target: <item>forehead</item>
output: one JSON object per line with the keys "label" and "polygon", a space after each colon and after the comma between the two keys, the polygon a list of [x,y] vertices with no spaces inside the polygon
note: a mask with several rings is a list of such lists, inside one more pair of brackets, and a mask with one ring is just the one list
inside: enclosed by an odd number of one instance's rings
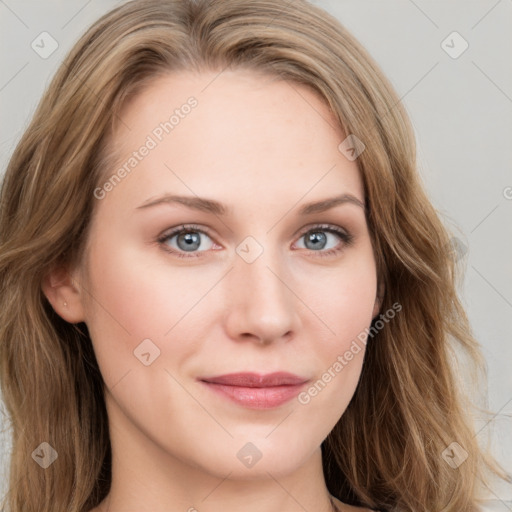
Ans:
{"label": "forehead", "polygon": [[364,201],[364,194],[356,162],[348,160],[338,148],[345,136],[325,102],[310,88],[249,70],[217,72],[176,72],[156,78],[124,106],[112,142],[117,154],[116,168],[110,170],[111,174],[124,165],[127,172],[121,187],[116,187],[115,194],[121,189],[134,200],[149,198],[159,192],[193,193],[205,197],[215,197],[225,203],[266,199],[273,205],[279,202],[279,194],[295,201],[306,195],[309,200],[335,192],[350,192]]}

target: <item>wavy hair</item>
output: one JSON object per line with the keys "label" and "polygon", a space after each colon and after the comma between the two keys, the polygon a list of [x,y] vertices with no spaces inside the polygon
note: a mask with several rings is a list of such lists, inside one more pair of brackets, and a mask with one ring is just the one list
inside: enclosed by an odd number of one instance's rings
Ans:
{"label": "wavy hair", "polygon": [[[404,310],[369,339],[361,377],[349,406],[322,445],[324,475],[330,493],[348,503],[388,511],[421,512],[469,512],[477,509],[477,481],[486,481],[488,472],[507,478],[502,468],[477,444],[467,396],[461,390],[455,356],[460,349],[478,370],[484,368],[483,358],[457,294],[457,268],[448,232],[425,194],[418,174],[414,135],[404,107],[380,68],[356,39],[331,15],[304,0],[131,0],[103,16],[84,33],[61,64],[10,159],[0,194],[0,382],[12,435],[8,492],[3,506],[10,512],[85,512],[98,505],[109,492],[111,481],[111,452],[103,382],[85,323],[70,324],[57,315],[42,292],[42,282],[51,267],[81,260],[95,208],[94,190],[112,170],[113,158],[108,147],[123,105],[158,76],[182,70],[250,69],[313,89],[327,103],[346,135],[353,134],[367,146],[357,159],[367,201],[367,220],[375,255],[379,282],[384,285],[382,311],[399,302]],[[43,471],[30,456],[44,440],[58,451],[58,460]],[[442,452],[455,440],[470,456],[455,470],[443,459]]]}

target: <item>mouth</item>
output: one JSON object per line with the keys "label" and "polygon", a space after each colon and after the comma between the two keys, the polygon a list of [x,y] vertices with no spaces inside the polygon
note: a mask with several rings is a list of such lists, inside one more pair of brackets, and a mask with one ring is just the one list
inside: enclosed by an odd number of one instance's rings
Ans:
{"label": "mouth", "polygon": [[210,390],[243,407],[254,409],[272,409],[280,406],[297,396],[308,380],[287,372],[276,372],[271,374],[241,373],[235,373],[211,377],[204,377],[197,379]]}

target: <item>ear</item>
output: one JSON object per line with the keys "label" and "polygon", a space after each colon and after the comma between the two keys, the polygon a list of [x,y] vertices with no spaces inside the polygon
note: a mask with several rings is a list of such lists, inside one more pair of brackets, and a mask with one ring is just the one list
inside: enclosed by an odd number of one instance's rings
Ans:
{"label": "ear", "polygon": [[85,318],[83,304],[83,294],[75,274],[70,271],[67,266],[63,264],[59,264],[52,267],[43,279],[41,287],[44,294],[52,306],[56,313],[69,323],[76,323],[84,321]]}
{"label": "ear", "polygon": [[379,313],[382,305],[385,289],[384,283],[379,281],[378,286],[374,308],[372,314],[372,319],[375,319],[376,317]]}

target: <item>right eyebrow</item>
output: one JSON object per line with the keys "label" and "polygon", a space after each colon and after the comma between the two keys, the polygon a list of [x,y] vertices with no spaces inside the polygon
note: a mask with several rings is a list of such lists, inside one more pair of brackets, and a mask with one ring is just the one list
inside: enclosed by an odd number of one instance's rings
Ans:
{"label": "right eyebrow", "polygon": [[227,208],[222,203],[209,199],[191,196],[183,196],[167,194],[146,202],[136,208],[137,209],[143,209],[154,206],[165,204],[172,204],[176,203],[181,204],[189,208],[210,213],[217,215],[227,215]]}

